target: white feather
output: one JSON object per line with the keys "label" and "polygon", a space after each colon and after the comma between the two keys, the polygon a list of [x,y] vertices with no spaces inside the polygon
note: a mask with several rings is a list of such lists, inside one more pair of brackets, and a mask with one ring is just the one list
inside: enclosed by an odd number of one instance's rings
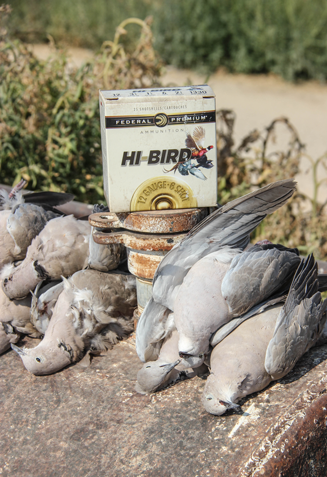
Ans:
{"label": "white feather", "polygon": [[2,189],[1,191],[0,189],[0,195],[1,199],[0,200],[1,208],[0,210],[10,210],[14,208],[19,205],[23,204],[24,202],[23,195],[21,191],[16,192],[13,198],[9,198],[9,196],[8,192]]}
{"label": "white feather", "polygon": [[4,265],[2,269],[1,270],[0,275],[0,279],[3,280],[6,278],[8,278],[14,270],[15,268],[15,266],[11,263],[7,263],[9,264]]}

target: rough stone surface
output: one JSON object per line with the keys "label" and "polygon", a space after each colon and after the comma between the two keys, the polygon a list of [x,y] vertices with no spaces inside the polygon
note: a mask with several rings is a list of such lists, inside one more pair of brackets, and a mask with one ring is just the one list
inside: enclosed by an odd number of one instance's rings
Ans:
{"label": "rough stone surface", "polygon": [[[119,344],[102,356],[94,358],[88,368],[78,364],[51,376],[34,376],[25,370],[19,357],[12,350],[0,358],[1,394],[0,475],[5,477],[14,476],[52,477],[125,476],[167,477],[224,476],[281,476],[322,477],[326,475],[325,465],[327,450],[327,381],[326,370],[327,346],[313,349],[303,357],[292,373],[282,380],[274,383],[262,392],[251,396],[242,401],[243,415],[231,411],[222,417],[208,415],[201,406],[200,398],[205,382],[201,378],[179,382],[174,386],[152,396],[137,394],[134,390],[136,373],[141,366],[130,340]],[[37,340],[25,339],[29,346],[34,346]]]}

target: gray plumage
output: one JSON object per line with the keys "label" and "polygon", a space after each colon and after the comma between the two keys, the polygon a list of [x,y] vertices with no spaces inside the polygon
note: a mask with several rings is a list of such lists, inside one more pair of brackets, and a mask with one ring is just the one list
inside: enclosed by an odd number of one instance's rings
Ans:
{"label": "gray plumage", "polygon": [[[29,296],[21,300],[11,300],[6,296],[0,287],[0,354],[9,349],[11,343],[17,343],[21,335],[25,334],[31,337],[38,338],[42,336],[46,330],[52,313],[52,309],[55,303],[54,296],[55,285],[59,282],[52,282],[45,284],[41,282],[33,293],[33,297]],[[61,289],[63,289],[63,282],[60,282]],[[57,293],[56,298],[60,295]]]}
{"label": "gray plumage", "polygon": [[11,211],[9,210],[4,210],[0,212],[0,270],[7,264],[12,263],[15,259],[15,252],[14,254],[15,247],[15,243],[13,239],[7,230],[7,222],[9,215],[10,217]]}
{"label": "gray plumage", "polygon": [[0,270],[5,264],[24,259],[28,247],[32,241],[41,231],[45,226],[48,221],[58,216],[59,211],[46,204],[47,201],[53,204],[59,204],[72,200],[73,196],[69,194],[51,193],[33,193],[23,196],[22,192],[13,190],[9,195],[5,190],[0,190]]}
{"label": "gray plumage", "polygon": [[89,237],[91,227],[88,222],[83,221],[79,221],[72,216],[66,216],[53,219],[49,221],[37,237],[34,238],[27,251],[26,257],[21,264],[8,273],[6,277],[2,276],[3,281],[2,286],[5,293],[10,299],[17,299],[22,298],[28,295],[30,291],[34,290],[37,284],[43,280],[50,278],[54,280],[62,278],[61,276],[68,277],[77,271],[83,269],[87,265],[89,249]]}
{"label": "gray plumage", "polygon": [[299,263],[300,259],[297,254],[286,249],[279,250],[271,245],[262,247],[273,247],[262,250],[260,246],[254,247],[248,251],[237,254],[233,257],[233,250],[230,251],[230,258],[226,252],[215,252],[202,259],[194,265],[181,286],[175,301],[175,325],[181,335],[179,345],[180,355],[190,355],[187,359],[191,359],[195,356],[209,353],[209,343],[212,333],[233,318],[243,314],[256,305],[286,286],[288,288]]}
{"label": "gray plumage", "polygon": [[240,198],[232,201],[217,210],[202,221],[191,230],[183,240],[167,253],[156,270],[153,283],[153,297],[155,301],[174,311],[174,302],[178,289],[187,273],[194,264],[202,258],[212,252],[223,249],[227,246],[236,249],[244,250],[250,239],[250,234],[265,217],[279,208],[293,195],[296,183],[292,180],[283,180],[269,185]]}
{"label": "gray plumage", "polygon": [[40,282],[32,293],[31,310],[31,316],[30,320],[34,327],[43,335],[44,335],[48,327],[53,311],[55,305],[61,292],[63,291],[64,287],[64,282],[60,280],[61,281],[53,281],[49,283]]}
{"label": "gray plumage", "polygon": [[285,305],[276,305],[245,321],[217,345],[212,351],[210,360],[211,374],[207,380],[202,399],[203,405],[208,412],[219,415],[224,413],[228,409],[237,407],[237,403],[241,398],[265,388],[271,381],[285,376],[308,349],[316,344],[322,332],[326,319],[327,299],[321,304],[321,296],[318,291],[317,267],[311,255],[299,267],[294,277]]}
{"label": "gray plumage", "polygon": [[[165,338],[175,327],[173,314],[166,307],[155,302],[152,297],[147,304],[138,322],[136,330],[136,347],[137,353],[142,362],[153,361],[158,359],[162,343]],[[148,317],[151,317],[152,321],[149,321]],[[148,319],[143,319],[144,315]]]}
{"label": "gray plumage", "polygon": [[[183,376],[191,378],[200,373],[200,368],[193,369],[188,366],[184,367],[183,360],[179,357],[178,346],[179,336],[177,330],[173,330],[165,339],[162,345],[158,359],[155,361],[150,361],[146,362],[137,374],[137,378],[136,391],[142,394],[151,393],[158,391],[177,381]],[[203,369],[201,371],[203,374]]]}
{"label": "gray plumage", "polygon": [[124,245],[120,244],[100,244],[96,243],[93,239],[93,226],[92,229],[89,244],[89,248],[88,267],[99,271],[106,272],[114,269],[118,267],[121,261],[125,258],[126,252]]}
{"label": "gray plumage", "polygon": [[14,255],[15,253],[15,260],[19,260],[25,258],[26,252],[33,239],[41,232],[49,220],[50,220],[58,216],[53,212],[44,210],[43,208],[33,204],[23,203],[15,208],[8,217],[7,222],[7,230],[15,244]]}
{"label": "gray plumage", "polygon": [[239,316],[245,313],[257,303],[261,302],[269,296],[273,294],[286,284],[290,285],[294,274],[300,262],[300,257],[295,253],[286,249],[271,248],[262,250],[259,248],[254,247],[248,251],[237,255],[232,261],[222,283],[221,292],[224,299],[228,303],[229,314],[234,317]]}
{"label": "gray plumage", "polygon": [[103,273],[93,270],[83,270],[76,273],[69,279],[64,279],[64,289],[60,294],[54,308],[53,313],[43,339],[37,347],[28,349],[22,349],[12,346],[20,355],[27,370],[37,375],[51,374],[58,371],[64,367],[81,359],[87,351],[98,352],[109,348],[133,330],[133,312],[136,306],[136,297],[135,278],[129,275],[116,273],[110,274]]}
{"label": "gray plumage", "polygon": [[265,358],[265,368],[274,380],[278,379],[286,375],[294,366],[300,357],[317,342],[323,331],[326,320],[326,315],[327,299],[321,305],[321,295],[318,291],[319,285],[317,275],[318,268],[312,255],[305,260],[303,260],[297,271],[285,304],[282,309],[278,317],[273,337],[268,345]]}
{"label": "gray plumage", "polygon": [[[172,329],[166,322],[170,310],[175,311],[177,296],[181,297],[183,293],[180,290],[184,281],[192,269],[202,259],[217,251],[222,267],[218,274],[220,282],[228,270],[231,260],[243,251],[248,244],[250,234],[266,215],[278,209],[292,196],[295,188],[295,183],[292,179],[274,183],[229,203],[217,210],[192,229],[187,236],[166,255],[156,271],[153,286],[153,297],[147,305],[139,321],[136,336],[136,347],[138,355],[143,362],[149,354],[157,357],[160,349],[160,343]],[[207,292],[204,298],[199,291],[193,289],[192,303],[201,301],[205,304]],[[212,282],[209,271],[207,281]],[[187,352],[186,349],[179,348],[181,352]],[[182,338],[183,332],[177,326]],[[206,337],[204,342],[208,342],[209,337]],[[220,289],[220,283],[216,287]],[[207,275],[204,270],[203,276]],[[212,333],[216,328],[209,331]]]}
{"label": "gray plumage", "polygon": [[10,348],[10,343],[16,343],[19,339],[22,333],[28,334],[34,336],[40,336],[36,329],[32,325],[30,321],[30,311],[31,299],[28,297],[21,301],[11,300],[5,295],[0,288],[0,355]]}

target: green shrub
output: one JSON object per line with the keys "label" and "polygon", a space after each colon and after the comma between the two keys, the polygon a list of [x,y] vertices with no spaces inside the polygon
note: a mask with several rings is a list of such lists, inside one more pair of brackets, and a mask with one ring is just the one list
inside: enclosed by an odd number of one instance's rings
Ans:
{"label": "green shrub", "polygon": [[156,45],[164,60],[179,66],[191,68],[206,68],[213,72],[217,67],[223,66],[234,72],[249,73],[265,73],[272,72],[280,75],[289,80],[316,78],[320,80],[327,80],[327,3],[320,0],[238,0],[208,0],[201,2],[194,0],[163,0],[158,2],[155,27]]}
{"label": "green shrub", "polygon": [[[49,35],[53,37],[58,44],[68,44],[72,46],[79,46],[98,49],[105,40],[113,40],[116,28],[124,19],[137,16],[144,19],[147,15],[149,2],[140,0],[72,0],[68,2],[64,0],[31,0],[27,1],[17,0],[8,0],[12,10],[10,21],[10,34],[26,42],[42,42],[47,41]],[[138,30],[131,25],[132,35],[132,41],[137,38]]]}
{"label": "green shrub", "polygon": [[[327,224],[325,212],[327,201],[323,204],[318,203],[317,196],[319,188],[327,179],[318,177],[318,164],[327,170],[327,153],[315,160],[306,155],[301,141],[293,125],[285,118],[277,119],[261,131],[255,130],[251,132],[235,147],[234,140],[234,134],[235,112],[228,110],[222,110],[217,112],[217,141],[219,175],[218,180],[219,202],[222,204],[248,193],[257,187],[261,187],[275,181],[296,176],[299,172],[300,159],[304,154],[312,163],[314,194],[312,199],[299,191],[296,192],[291,200],[281,209],[270,215],[257,227],[252,236],[252,242],[265,239],[291,247],[297,247],[303,255],[314,252],[316,259],[327,259]],[[283,125],[289,135],[289,142],[287,148],[280,150],[276,149],[274,140]],[[312,206],[309,210],[303,207],[305,201],[310,201]]]}
{"label": "green shrub", "polygon": [[[128,20],[119,25],[114,42],[106,41],[94,59],[78,70],[68,66],[65,54],[55,50],[52,56],[46,61],[40,61],[19,41],[12,42],[7,39],[3,28],[0,40],[0,182],[9,185],[16,183],[22,178],[28,181],[28,188],[39,190],[60,190],[74,193],[77,200],[90,203],[103,202],[103,185],[98,98],[98,89],[118,89],[133,88],[157,85],[160,72],[160,64],[152,47],[152,35],[149,26],[140,20]],[[141,34],[131,53],[126,53],[118,41],[124,32],[124,26],[131,22],[141,25]]]}
{"label": "green shrub", "polygon": [[[10,28],[13,35],[25,41],[36,42],[45,41],[50,34],[56,42],[87,47],[98,48],[104,40],[113,39],[115,26],[127,17],[144,18],[151,14],[154,18],[154,35],[158,52],[166,62],[181,67],[196,68],[209,73],[222,66],[233,72],[250,73],[264,73],[273,72],[289,80],[306,79],[314,78],[324,82],[327,77],[327,3],[321,0],[136,0],[74,0],[68,2],[64,0],[28,0],[8,0],[13,9]],[[135,39],[138,31],[131,29],[129,38]]]}

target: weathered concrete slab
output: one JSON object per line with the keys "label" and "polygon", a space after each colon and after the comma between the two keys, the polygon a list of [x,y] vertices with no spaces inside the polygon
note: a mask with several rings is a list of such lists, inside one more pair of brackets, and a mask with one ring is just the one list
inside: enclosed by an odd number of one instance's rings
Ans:
{"label": "weathered concrete slab", "polygon": [[182,382],[153,396],[141,396],[134,391],[135,377],[140,364],[132,345],[121,343],[101,357],[95,357],[88,368],[73,366],[55,375],[43,377],[31,375],[25,370],[19,357],[11,351],[0,358],[1,394],[0,475],[4,477],[133,476],[189,477],[196,476],[302,476],[324,476],[327,450],[327,346],[311,350],[288,377],[270,386],[266,391],[250,397],[243,404],[243,415],[232,412],[220,417],[207,414],[202,407],[200,400],[205,381],[198,378]]}

